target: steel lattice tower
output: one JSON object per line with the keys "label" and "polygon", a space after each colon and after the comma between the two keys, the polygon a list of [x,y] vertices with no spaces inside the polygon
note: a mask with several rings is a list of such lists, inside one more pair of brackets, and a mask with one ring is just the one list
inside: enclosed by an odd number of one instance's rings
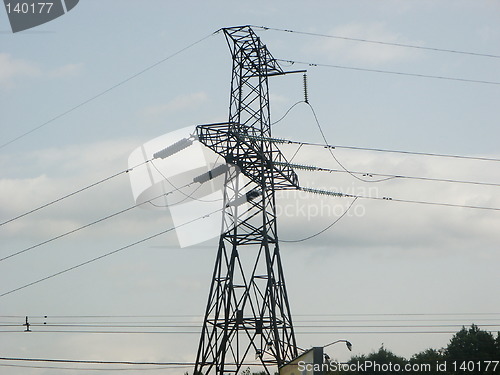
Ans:
{"label": "steel lattice tower", "polygon": [[[231,168],[226,172],[224,194],[223,230],[220,238],[197,356],[194,375],[216,373],[216,374],[237,373],[257,358],[270,375],[270,366],[281,366],[297,356],[297,349],[278,242],[275,194],[276,189],[295,189],[299,187],[297,175],[287,164],[282,154],[270,140],[271,134],[268,77],[286,74],[249,26],[222,29],[228,43],[233,61],[230,100],[229,119],[228,123],[201,125],[196,128],[199,140],[237,168]],[[247,198],[246,212],[236,204],[230,204],[242,196]],[[239,172],[243,175],[244,183],[236,177]]]}

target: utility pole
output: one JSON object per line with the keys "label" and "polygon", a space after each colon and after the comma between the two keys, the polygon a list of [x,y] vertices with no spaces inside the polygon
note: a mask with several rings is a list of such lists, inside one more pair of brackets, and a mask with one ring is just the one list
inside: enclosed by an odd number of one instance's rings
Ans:
{"label": "utility pole", "polygon": [[[199,141],[223,157],[228,164],[236,167],[227,170],[225,177],[223,223],[196,360],[194,375],[237,373],[246,368],[248,363],[258,360],[268,374],[275,373],[271,367],[281,366],[297,356],[297,349],[278,241],[275,194],[277,189],[299,189],[298,177],[288,164],[282,154],[270,140],[271,132],[268,77],[286,74],[249,25],[222,29],[230,49],[233,62],[228,123],[201,125],[196,128]],[[235,202],[242,198],[248,202],[245,209]],[[238,178],[240,172],[244,180]]]}

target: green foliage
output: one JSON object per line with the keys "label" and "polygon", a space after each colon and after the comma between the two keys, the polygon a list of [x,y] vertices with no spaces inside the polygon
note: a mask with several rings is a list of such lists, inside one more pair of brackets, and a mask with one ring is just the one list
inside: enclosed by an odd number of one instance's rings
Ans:
{"label": "green foliage", "polygon": [[[372,362],[382,366],[385,365],[400,365],[402,368],[408,361],[404,358],[396,355],[390,351],[381,346],[377,352],[373,352],[367,355],[354,356],[349,360],[348,364],[356,364],[361,363]],[[393,371],[379,371],[375,368],[363,368],[362,371],[354,370],[356,371],[340,371],[336,374],[347,374],[351,375],[360,374],[370,375],[375,374],[396,374],[399,372]],[[334,375],[334,373],[330,373],[332,374],[327,375]]]}
{"label": "green foliage", "polygon": [[442,361],[445,359],[445,354],[444,349],[438,349],[440,350],[432,349],[426,349],[425,351],[415,354],[411,357],[410,362],[415,363],[429,363],[433,362]]}
{"label": "green foliage", "polygon": [[443,349],[435,350],[437,349],[427,349],[419,353],[413,355],[409,361],[411,364],[426,365],[431,365],[431,370],[424,373],[431,375],[442,375],[447,373],[437,369],[437,364],[443,364],[445,360],[445,350]]}
{"label": "green foliage", "polygon": [[494,358],[496,353],[496,341],[492,334],[488,332],[480,330],[476,325],[472,325],[468,330],[464,326],[451,340],[446,349],[446,355],[448,360],[490,360]]}
{"label": "green foliage", "polygon": [[[414,374],[437,375],[465,374],[469,375],[484,374],[500,374],[500,363],[494,373],[491,365],[489,370],[485,371],[485,361],[500,361],[500,331],[495,338],[490,332],[482,330],[474,324],[469,328],[463,328],[453,336],[446,348],[436,349],[427,349],[419,353],[414,354],[409,360],[399,356],[381,346],[378,351],[365,355],[353,356],[347,363],[352,365],[360,363],[371,362],[381,366],[390,364],[394,367],[399,364],[401,370],[406,366],[430,365],[430,369],[426,369],[425,372],[417,371],[408,372]],[[374,368],[365,368],[361,371],[356,370],[356,366],[351,366],[352,371],[344,371],[340,370],[327,372],[323,375],[370,375],[381,374],[390,375],[403,373],[399,371],[380,371]],[[265,371],[251,373],[249,366],[245,370],[241,371],[241,375],[268,375]],[[463,363],[475,365],[472,370],[465,365],[461,371],[460,367]],[[446,370],[442,367],[438,369],[437,364],[445,366]],[[479,371],[478,362],[480,361],[482,367]]]}
{"label": "green foliage", "polygon": [[[498,333],[496,339],[491,333],[482,330],[474,324],[469,328],[463,328],[453,336],[446,348],[438,349],[428,349],[414,355],[408,360],[402,357],[396,355],[382,346],[377,352],[373,352],[367,355],[363,355],[353,356],[348,363],[353,364],[369,362],[375,362],[380,365],[388,364],[399,365],[401,369],[405,366],[416,366],[413,368],[423,365],[430,366],[425,372],[415,371],[411,372],[416,374],[437,375],[466,374],[470,375],[481,374],[500,374],[500,363],[494,373],[492,365],[487,372],[485,369],[487,361],[500,361],[500,333]],[[365,368],[364,371],[340,371],[330,372],[324,375],[352,375],[363,374],[367,375],[376,374],[385,374],[389,375],[399,373],[394,371],[377,371],[371,368]],[[481,366],[477,365],[479,360]]]}
{"label": "green foliage", "polygon": [[[498,349],[498,343],[500,339],[498,334],[496,340],[493,335],[489,332],[481,330],[474,323],[469,329],[463,328],[453,337],[445,350],[445,357],[448,363],[454,363],[458,369],[463,368],[467,370],[456,371],[457,374],[466,373],[470,375],[479,374],[493,374],[492,371],[485,371],[474,364],[484,364],[484,361],[500,360],[500,352]],[[472,363],[471,369],[467,369],[467,365]],[[500,372],[500,367],[496,371]]]}

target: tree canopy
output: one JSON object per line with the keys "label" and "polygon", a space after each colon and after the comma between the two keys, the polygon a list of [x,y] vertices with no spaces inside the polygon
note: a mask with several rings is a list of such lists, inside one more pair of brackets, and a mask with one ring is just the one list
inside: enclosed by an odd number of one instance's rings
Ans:
{"label": "tree canopy", "polygon": [[[452,337],[446,348],[437,349],[430,348],[415,354],[409,359],[398,356],[382,346],[378,350],[366,355],[353,356],[347,363],[350,367],[340,367],[324,375],[385,374],[390,375],[405,372],[409,373],[433,375],[438,374],[442,375],[451,374],[500,374],[500,331],[495,338],[492,333],[482,330],[477,325],[473,325],[469,328],[464,327]],[[359,364],[367,364],[371,364],[359,367]]]}

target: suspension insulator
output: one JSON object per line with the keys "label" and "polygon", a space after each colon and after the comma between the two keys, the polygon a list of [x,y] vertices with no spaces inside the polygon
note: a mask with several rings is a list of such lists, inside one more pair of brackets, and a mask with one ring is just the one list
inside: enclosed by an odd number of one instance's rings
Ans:
{"label": "suspension insulator", "polygon": [[224,173],[229,170],[229,168],[227,164],[221,164],[215,168],[194,178],[193,177],[193,182],[204,183]]}
{"label": "suspension insulator", "polygon": [[328,195],[338,197],[355,197],[352,195],[346,194],[338,192],[309,188],[304,187],[300,187],[299,190],[306,192],[322,195]]}
{"label": "suspension insulator", "polygon": [[305,103],[309,103],[308,98],[308,93],[307,80],[307,76],[305,73],[303,76],[304,95],[304,101]]}
{"label": "suspension insulator", "polygon": [[163,159],[172,155],[190,146],[193,142],[193,140],[186,138],[184,138],[179,141],[169,146],[164,149],[153,154],[153,158],[161,158]]}

